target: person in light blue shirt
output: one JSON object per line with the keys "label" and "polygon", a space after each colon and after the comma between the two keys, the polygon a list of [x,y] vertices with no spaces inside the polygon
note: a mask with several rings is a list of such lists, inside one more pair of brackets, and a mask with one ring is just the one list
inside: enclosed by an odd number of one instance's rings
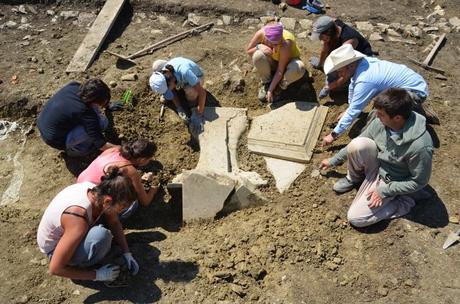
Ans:
{"label": "person in light blue shirt", "polygon": [[[189,59],[181,57],[177,57],[168,61],[162,60],[156,60],[153,64],[153,73],[149,80],[150,87],[155,93],[162,94],[165,101],[172,101],[180,118],[189,124],[192,133],[198,133],[202,131],[204,123],[203,113],[206,101],[206,92],[203,86],[203,71],[196,63]],[[186,104],[181,103],[178,94],[178,89],[183,89],[185,93]],[[189,118],[190,109],[196,107],[196,114]]]}
{"label": "person in light blue shirt", "polygon": [[[436,116],[435,114],[424,110],[421,105],[428,96],[428,87],[423,77],[404,65],[390,62],[371,57],[367,57],[363,54],[353,49],[352,45],[343,45],[331,53],[326,60],[324,66],[324,70],[326,74],[336,71],[343,77],[350,79],[348,98],[349,105],[347,109],[341,117],[337,125],[330,134],[323,138],[323,145],[329,145],[349,127],[373,98],[386,89],[391,88],[402,88],[407,90],[410,94],[414,102],[415,110],[426,116]],[[432,120],[437,119],[432,117]]]}

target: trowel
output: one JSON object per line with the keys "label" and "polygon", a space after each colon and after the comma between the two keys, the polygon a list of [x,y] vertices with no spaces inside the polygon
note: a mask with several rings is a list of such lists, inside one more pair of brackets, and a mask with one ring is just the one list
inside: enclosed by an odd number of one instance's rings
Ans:
{"label": "trowel", "polygon": [[455,232],[451,232],[448,236],[445,242],[444,243],[442,248],[445,249],[446,249],[458,241],[460,241],[460,229]]}

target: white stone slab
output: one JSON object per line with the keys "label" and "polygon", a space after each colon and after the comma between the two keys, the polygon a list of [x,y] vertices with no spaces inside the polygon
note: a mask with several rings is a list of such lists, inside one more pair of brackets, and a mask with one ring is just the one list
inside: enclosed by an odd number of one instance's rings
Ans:
{"label": "white stone slab", "polygon": [[225,202],[235,186],[235,181],[227,177],[216,175],[204,175],[197,173],[192,173],[186,177],[183,183],[183,220],[214,218],[219,211],[223,208]]}
{"label": "white stone slab", "polygon": [[302,163],[294,162],[278,159],[268,157],[264,157],[267,165],[268,170],[271,172],[274,177],[276,182],[276,186],[279,192],[282,193],[287,190],[290,186],[301,173],[305,170],[306,166]]}
{"label": "white stone slab", "polygon": [[312,151],[315,146],[326,117],[327,111],[327,107],[308,102],[297,102],[293,103],[289,103],[264,115],[254,118],[248,135],[248,147],[250,151],[266,156],[293,161],[302,162],[307,162],[311,159]]}

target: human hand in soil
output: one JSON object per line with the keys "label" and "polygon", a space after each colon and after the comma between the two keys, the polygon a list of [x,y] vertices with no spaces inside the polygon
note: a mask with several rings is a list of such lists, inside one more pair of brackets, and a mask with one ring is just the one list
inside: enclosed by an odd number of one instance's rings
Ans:
{"label": "human hand in soil", "polygon": [[370,201],[368,205],[369,208],[374,208],[379,207],[381,206],[383,202],[377,190],[375,188],[370,190],[367,193],[367,200]]}
{"label": "human hand in soil", "polygon": [[333,136],[331,135],[333,134],[328,134],[330,135],[325,136],[322,141],[322,146],[326,146],[329,145],[335,140]]}
{"label": "human hand in soil", "polygon": [[273,52],[272,48],[271,48],[268,46],[264,44],[259,44],[258,47],[259,50],[263,52],[266,56],[271,56]]}
{"label": "human hand in soil", "polygon": [[95,281],[114,281],[118,276],[120,272],[120,267],[117,265],[115,265],[108,264],[103,266],[96,270],[96,276]]}
{"label": "human hand in soil", "polygon": [[186,123],[190,122],[189,121],[189,118],[186,113],[184,109],[181,107],[177,107],[177,113],[180,118]]}
{"label": "human hand in soil", "polygon": [[127,252],[123,254],[123,257],[131,274],[135,275],[137,274],[139,270],[139,266],[137,262],[134,258],[130,252]]}
{"label": "human hand in soil", "polygon": [[272,103],[273,101],[273,95],[272,91],[267,91],[266,94],[266,99],[268,103]]}
{"label": "human hand in soil", "polygon": [[319,169],[322,170],[329,168],[330,164],[329,161],[329,159],[325,159],[323,160],[322,160],[319,166]]}
{"label": "human hand in soil", "polygon": [[141,178],[142,181],[148,183],[152,182],[154,175],[153,177],[153,172],[147,172],[143,174]]}

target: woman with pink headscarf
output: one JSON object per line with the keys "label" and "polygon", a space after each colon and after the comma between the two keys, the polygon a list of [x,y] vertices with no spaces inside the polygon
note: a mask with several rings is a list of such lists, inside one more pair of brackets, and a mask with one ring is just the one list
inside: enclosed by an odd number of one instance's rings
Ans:
{"label": "woman with pink headscarf", "polygon": [[274,93],[277,86],[284,90],[292,83],[302,78],[306,70],[303,62],[299,59],[300,55],[300,51],[296,43],[295,36],[291,33],[283,28],[283,24],[276,22],[271,22],[256,32],[247,47],[247,54],[252,57],[253,63],[262,81],[262,85],[259,91],[258,97],[261,102],[274,102]]}

